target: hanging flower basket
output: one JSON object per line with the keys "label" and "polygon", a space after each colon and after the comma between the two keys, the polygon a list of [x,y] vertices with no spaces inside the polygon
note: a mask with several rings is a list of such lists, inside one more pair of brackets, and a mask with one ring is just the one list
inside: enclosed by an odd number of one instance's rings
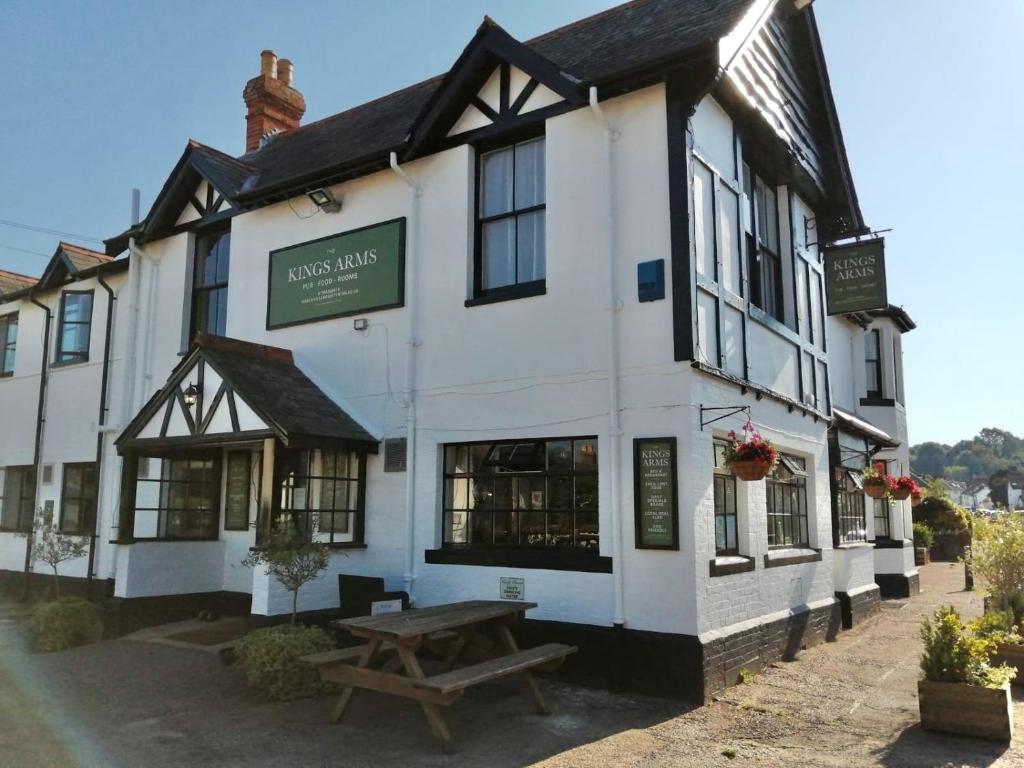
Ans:
{"label": "hanging flower basket", "polygon": [[880,467],[875,466],[864,469],[861,476],[864,491],[866,495],[874,499],[883,499],[888,497],[892,494],[893,488],[893,480]]}
{"label": "hanging flower basket", "polygon": [[902,476],[891,482],[892,489],[891,496],[894,500],[901,501],[911,497],[916,493],[919,495],[919,488],[916,482],[910,476]]}
{"label": "hanging flower basket", "polygon": [[752,460],[738,460],[729,463],[730,470],[740,479],[746,481],[759,481],[764,479],[770,472],[772,468],[770,464],[764,461]]}
{"label": "hanging flower basket", "polygon": [[725,449],[725,461],[730,470],[740,479],[746,481],[761,481],[774,469],[778,461],[778,451],[772,443],[757,433],[752,423],[748,421],[743,427],[744,439],[740,440],[734,431],[729,433],[729,442]]}
{"label": "hanging flower basket", "polygon": [[888,484],[883,481],[868,482],[864,481],[864,490],[865,494],[874,499],[884,499],[889,495],[890,491]]}

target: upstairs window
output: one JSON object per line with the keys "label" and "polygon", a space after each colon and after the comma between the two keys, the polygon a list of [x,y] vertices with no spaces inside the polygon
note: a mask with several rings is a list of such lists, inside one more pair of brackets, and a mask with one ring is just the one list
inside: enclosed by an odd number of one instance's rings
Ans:
{"label": "upstairs window", "polygon": [[226,335],[226,316],[228,289],[230,240],[230,230],[221,229],[200,235],[196,239],[192,297],[192,325],[190,337],[194,337],[197,332],[220,336]]}
{"label": "upstairs window", "polygon": [[865,336],[865,357],[867,390],[866,394],[868,398],[881,399],[882,393],[881,332],[877,329],[872,329]]}
{"label": "upstairs window", "polygon": [[86,535],[94,532],[97,498],[97,476],[95,463],[64,464],[62,478],[60,531],[65,534]]}
{"label": "upstairs window", "polygon": [[18,324],[18,314],[14,313],[0,317],[0,376],[12,376],[14,371]]}
{"label": "upstairs window", "polygon": [[784,322],[783,281],[782,261],[780,256],[778,203],[774,188],[752,173],[749,166],[744,165],[744,190],[749,206],[746,228],[750,301],[756,306],[775,319]]}
{"label": "upstairs window", "polygon": [[93,303],[93,292],[64,291],[61,300],[55,364],[64,364],[88,361]]}
{"label": "upstairs window", "polygon": [[477,205],[475,291],[477,297],[523,294],[531,289],[540,292],[545,281],[545,140],[538,138],[481,154],[479,160],[478,199]]}
{"label": "upstairs window", "polygon": [[10,466],[0,470],[1,481],[0,490],[3,494],[0,500],[0,530],[9,531],[27,532],[31,530],[34,514],[35,468],[31,466]]}

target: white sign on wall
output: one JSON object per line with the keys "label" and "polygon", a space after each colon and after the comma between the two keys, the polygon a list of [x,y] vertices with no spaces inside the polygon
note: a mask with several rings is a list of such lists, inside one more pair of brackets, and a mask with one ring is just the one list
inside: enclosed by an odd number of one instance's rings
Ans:
{"label": "white sign on wall", "polygon": [[371,615],[380,615],[394,613],[402,611],[402,599],[389,600],[375,601],[371,603]]}
{"label": "white sign on wall", "polygon": [[525,599],[525,579],[514,577],[500,577],[499,590],[500,599],[521,601]]}

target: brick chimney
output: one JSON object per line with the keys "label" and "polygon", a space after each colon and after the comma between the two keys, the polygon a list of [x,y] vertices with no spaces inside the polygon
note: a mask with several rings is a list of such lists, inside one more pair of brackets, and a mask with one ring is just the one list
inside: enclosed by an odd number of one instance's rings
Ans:
{"label": "brick chimney", "polygon": [[259,149],[263,137],[268,133],[289,131],[298,128],[306,108],[304,97],[293,86],[293,66],[291,61],[286,59],[279,60],[273,51],[265,50],[261,52],[261,70],[259,75],[248,81],[243,91],[243,96],[247,109],[246,153]]}

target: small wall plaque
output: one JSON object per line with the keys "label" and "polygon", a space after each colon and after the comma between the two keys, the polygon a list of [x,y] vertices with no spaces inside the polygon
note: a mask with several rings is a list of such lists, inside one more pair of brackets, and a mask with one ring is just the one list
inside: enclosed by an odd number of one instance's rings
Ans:
{"label": "small wall plaque", "polygon": [[511,600],[520,601],[525,600],[525,579],[514,577],[500,577],[499,588],[499,595],[501,600]]}
{"label": "small wall plaque", "polygon": [[387,600],[375,601],[371,603],[371,615],[380,615],[401,612],[403,608],[402,599]]}

